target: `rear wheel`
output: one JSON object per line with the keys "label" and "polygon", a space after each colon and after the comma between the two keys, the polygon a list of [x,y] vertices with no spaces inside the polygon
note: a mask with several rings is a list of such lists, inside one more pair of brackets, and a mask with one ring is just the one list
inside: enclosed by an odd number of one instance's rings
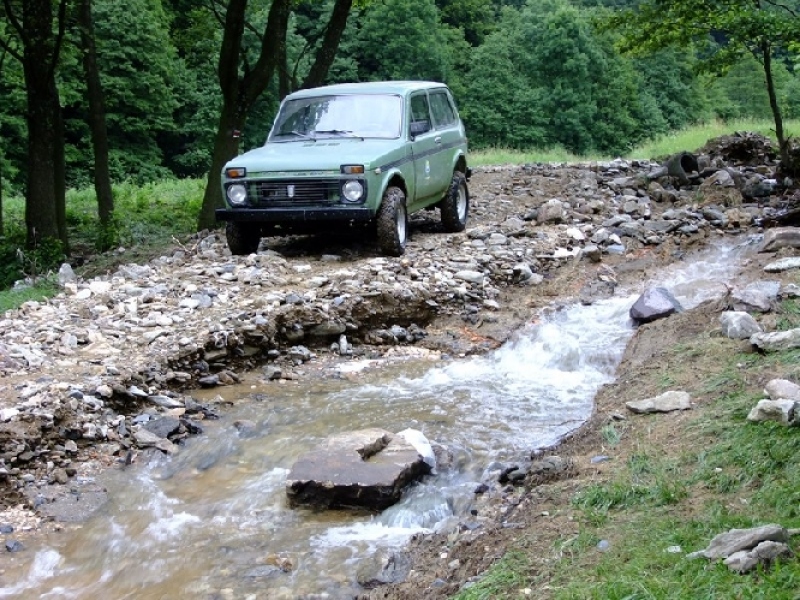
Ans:
{"label": "rear wheel", "polygon": [[391,256],[399,256],[404,253],[408,237],[406,200],[404,192],[400,188],[392,186],[386,190],[376,218],[378,245],[380,250],[383,254]]}
{"label": "rear wheel", "polygon": [[446,195],[440,204],[440,210],[441,218],[445,231],[450,232],[460,232],[464,230],[466,226],[469,210],[469,194],[466,181],[466,176],[461,171],[454,171],[450,186]]}
{"label": "rear wheel", "polygon": [[236,222],[226,222],[226,237],[229,248],[233,255],[248,255],[257,251],[260,242],[261,236],[260,228],[251,224]]}

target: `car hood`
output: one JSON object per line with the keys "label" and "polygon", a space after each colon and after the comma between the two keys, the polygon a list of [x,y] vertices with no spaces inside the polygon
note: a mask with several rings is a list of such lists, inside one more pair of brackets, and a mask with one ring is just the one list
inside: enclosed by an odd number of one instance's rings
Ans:
{"label": "car hood", "polygon": [[401,145],[397,140],[383,140],[352,138],[322,138],[315,142],[309,140],[274,143],[267,143],[261,147],[247,152],[229,161],[225,167],[235,167],[247,169],[248,174],[265,172],[326,171],[339,171],[341,165],[362,164],[368,169],[382,164],[385,158]]}

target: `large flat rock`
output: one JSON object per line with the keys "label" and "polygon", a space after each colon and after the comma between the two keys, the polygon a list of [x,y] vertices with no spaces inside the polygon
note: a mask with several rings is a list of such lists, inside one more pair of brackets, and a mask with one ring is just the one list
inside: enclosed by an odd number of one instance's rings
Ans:
{"label": "large flat rock", "polygon": [[343,433],[329,437],[317,448],[300,457],[293,466],[286,480],[286,491],[291,506],[310,505],[319,508],[364,508],[372,510],[382,510],[397,502],[401,497],[403,489],[406,485],[430,471],[430,467],[413,445],[406,441],[405,437],[379,428],[374,428]]}

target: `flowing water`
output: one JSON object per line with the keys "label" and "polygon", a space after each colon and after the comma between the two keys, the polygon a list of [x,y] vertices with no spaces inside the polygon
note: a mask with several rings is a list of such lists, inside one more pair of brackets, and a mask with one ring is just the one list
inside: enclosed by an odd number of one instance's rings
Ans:
{"label": "flowing water", "polygon": [[[632,331],[627,312],[642,288],[587,306],[578,305],[547,313],[516,334],[513,340],[487,356],[434,362],[421,360],[389,361],[378,368],[361,361],[342,366],[350,375],[306,383],[280,385],[250,374],[239,387],[219,390],[235,403],[218,421],[206,421],[204,434],[191,440],[173,457],[108,472],[102,476],[111,500],[98,515],[77,529],[55,534],[14,556],[15,566],[0,578],[0,597],[65,599],[256,598],[296,598],[304,594],[325,593],[331,598],[350,597],[359,590],[354,578],[359,561],[379,548],[400,547],[415,532],[435,530],[468,513],[476,485],[483,480],[494,461],[513,461],[555,441],[587,420],[597,388],[611,380]],[[342,511],[318,512],[287,508],[283,482],[294,460],[332,433],[378,426],[391,431],[418,428],[431,440],[448,446],[454,458],[454,467],[412,486],[401,502],[376,516]],[[658,278],[687,308],[721,292],[734,275],[746,245],[728,244],[664,271]],[[253,424],[244,430],[233,425],[237,420]]]}

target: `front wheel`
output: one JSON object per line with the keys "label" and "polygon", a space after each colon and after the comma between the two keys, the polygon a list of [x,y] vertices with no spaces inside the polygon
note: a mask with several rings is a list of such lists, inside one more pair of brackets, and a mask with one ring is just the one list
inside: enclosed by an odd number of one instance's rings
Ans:
{"label": "front wheel", "polygon": [[460,232],[464,230],[466,226],[469,210],[469,194],[466,181],[466,176],[461,171],[454,171],[449,189],[445,197],[440,203],[440,211],[441,219],[444,229],[448,232]]}
{"label": "front wheel", "polygon": [[376,222],[378,245],[381,252],[386,255],[393,256],[400,256],[404,253],[408,237],[406,200],[404,192],[400,188],[392,186],[388,188],[384,194],[382,202],[377,214]]}
{"label": "front wheel", "polygon": [[226,222],[226,237],[229,248],[233,255],[248,255],[256,252],[260,243],[261,235],[260,228],[251,224],[236,222]]}

